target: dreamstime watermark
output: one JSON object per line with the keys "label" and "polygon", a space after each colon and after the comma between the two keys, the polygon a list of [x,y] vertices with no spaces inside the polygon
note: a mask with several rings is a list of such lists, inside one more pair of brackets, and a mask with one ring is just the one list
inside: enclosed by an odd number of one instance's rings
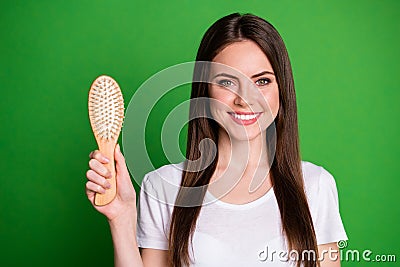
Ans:
{"label": "dreamstime watermark", "polygon": [[264,262],[272,262],[276,261],[285,262],[293,262],[305,260],[321,261],[328,260],[332,261],[353,262],[396,262],[397,259],[395,254],[387,254],[375,253],[371,250],[367,249],[363,250],[353,249],[347,249],[347,240],[342,240],[337,243],[338,249],[333,249],[331,248],[323,250],[318,253],[313,250],[304,250],[300,252],[296,250],[278,250],[269,248],[268,245],[263,249],[259,251],[257,255],[259,261]]}

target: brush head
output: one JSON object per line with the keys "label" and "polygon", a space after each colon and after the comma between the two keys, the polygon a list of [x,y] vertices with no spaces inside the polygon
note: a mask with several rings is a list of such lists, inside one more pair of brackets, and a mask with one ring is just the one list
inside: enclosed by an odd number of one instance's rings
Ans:
{"label": "brush head", "polygon": [[90,121],[93,131],[97,138],[107,141],[117,140],[122,127],[124,116],[124,100],[119,86],[115,80],[108,76],[102,75],[97,78],[92,84],[89,93],[89,100],[88,104]]}

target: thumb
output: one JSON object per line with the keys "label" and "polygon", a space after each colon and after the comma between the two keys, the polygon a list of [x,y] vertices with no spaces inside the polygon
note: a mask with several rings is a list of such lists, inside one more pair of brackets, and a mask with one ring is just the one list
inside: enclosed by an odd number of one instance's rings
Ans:
{"label": "thumb", "polygon": [[120,147],[118,143],[114,152],[114,156],[116,164],[116,170],[118,175],[120,176],[124,176],[129,175],[126,165],[125,159],[120,149]]}

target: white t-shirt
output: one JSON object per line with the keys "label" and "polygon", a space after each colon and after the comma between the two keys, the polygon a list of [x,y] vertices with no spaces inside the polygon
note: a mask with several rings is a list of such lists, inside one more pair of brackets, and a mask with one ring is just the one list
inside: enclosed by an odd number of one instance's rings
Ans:
{"label": "white t-shirt", "polygon": [[[233,204],[217,200],[208,190],[205,196],[205,201],[198,218],[193,238],[193,247],[189,246],[189,253],[194,262],[190,267],[250,266],[288,266],[292,263],[285,261],[285,254],[279,254],[287,250],[286,241],[282,234],[280,210],[272,187],[266,194],[254,201],[244,204]],[[145,175],[142,184],[138,206],[137,240],[139,247],[168,250],[168,236],[173,206],[181,180],[183,163],[166,165]],[[335,181],[332,175],[323,168],[309,162],[301,161],[306,193],[314,225],[318,245],[347,239],[339,212],[338,196]]]}

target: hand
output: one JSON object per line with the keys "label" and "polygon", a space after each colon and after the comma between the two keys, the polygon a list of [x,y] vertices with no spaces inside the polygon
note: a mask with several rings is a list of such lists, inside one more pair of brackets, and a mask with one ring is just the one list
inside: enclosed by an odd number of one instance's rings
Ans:
{"label": "hand", "polygon": [[91,158],[89,162],[89,169],[86,174],[88,181],[86,184],[86,193],[89,200],[95,209],[106,216],[110,223],[111,222],[121,219],[123,220],[128,219],[133,219],[136,221],[137,212],[136,211],[136,194],[126,166],[125,159],[122,153],[121,153],[119,145],[117,145],[114,154],[116,170],[116,174],[117,194],[113,201],[104,206],[96,206],[94,203],[95,193],[104,193],[107,188],[109,188],[110,184],[106,178],[110,178],[111,172],[104,166],[109,160],[97,150],[91,152],[89,156]]}

